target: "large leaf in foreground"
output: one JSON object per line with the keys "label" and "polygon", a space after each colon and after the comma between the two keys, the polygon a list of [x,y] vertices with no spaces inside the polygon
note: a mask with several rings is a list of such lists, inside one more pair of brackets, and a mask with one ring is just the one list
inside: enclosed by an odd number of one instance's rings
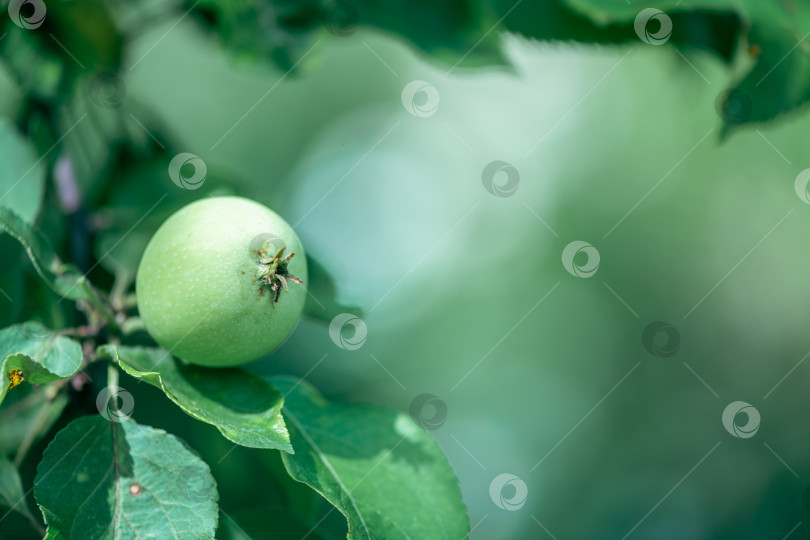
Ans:
{"label": "large leaf in foreground", "polygon": [[329,403],[306,382],[274,377],[273,383],[285,393],[284,415],[288,421],[292,443],[297,453],[282,457],[291,476],[318,491],[348,519],[350,539],[377,539],[422,538],[459,540],[469,533],[469,520],[456,477],[435,441],[406,414],[374,406]]}
{"label": "large leaf in foreground", "polygon": [[[159,388],[184,411],[196,419],[216,426],[225,437],[236,443],[247,447],[293,451],[285,423],[281,413],[284,398],[277,389],[264,380],[240,368],[209,368],[179,363],[165,350],[135,347],[119,347],[117,353],[120,365],[126,372]],[[116,353],[114,348],[106,347],[102,351],[114,357]]]}
{"label": "large leaf in foreground", "polygon": [[180,440],[166,432],[137,424],[133,421],[111,422],[100,416],[86,416],[75,420],[59,432],[45,451],[35,479],[35,496],[45,518],[50,538],[81,538],[87,540],[121,538],[213,538],[218,516],[218,496],[214,480],[207,465]]}
{"label": "large leaf in foreground", "polygon": [[37,322],[27,322],[0,330],[0,357],[3,379],[0,383],[0,402],[2,402],[8,390],[8,378],[10,373],[15,370],[21,371],[25,381],[33,384],[46,383],[71,376],[76,373],[81,365],[83,357],[81,347],[76,341],[56,334]]}

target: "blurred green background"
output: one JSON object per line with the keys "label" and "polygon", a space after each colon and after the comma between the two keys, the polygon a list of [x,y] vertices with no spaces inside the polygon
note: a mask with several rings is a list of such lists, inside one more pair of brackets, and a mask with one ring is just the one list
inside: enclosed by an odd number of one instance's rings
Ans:
{"label": "blurred green background", "polygon": [[[453,69],[429,60],[399,39],[362,29],[347,37],[322,36],[295,74],[236,61],[191,22],[167,20],[138,37],[121,70],[127,94],[122,128],[147,139],[138,122],[172,132],[174,148],[201,156],[209,168],[206,191],[239,193],[270,205],[294,225],[306,247],[337,279],[341,302],[362,307],[369,337],[354,351],[336,348],[324,325],[305,320],[280,350],[250,367],[257,372],[303,375],[329,397],[344,401],[369,401],[408,411],[417,396],[430,392],[446,405],[446,421],[432,432],[457,472],[473,526],[471,538],[677,538],[808,538],[806,479],[810,473],[807,377],[807,310],[810,300],[804,233],[810,225],[810,208],[794,192],[794,179],[805,168],[810,120],[807,114],[740,131],[721,144],[715,102],[727,83],[729,70],[710,56],[636,44],[609,47],[539,43],[505,34],[505,50],[514,68]],[[124,378],[136,399],[135,420],[169,430],[188,441],[213,468],[225,512],[274,503],[296,491],[271,475],[279,465],[274,453],[232,448],[212,427],[190,422],[157,391]],[[122,206],[134,194],[171,192],[178,205],[204,195],[200,192],[178,192],[160,162],[152,168],[129,166]],[[587,280],[568,274],[560,260],[564,246],[577,239],[591,243],[601,255],[599,270]],[[761,414],[761,428],[752,438],[733,438],[720,421],[725,406],[737,400],[752,404]],[[517,169],[521,183],[513,197],[496,198],[482,186],[482,169],[493,160],[505,160]],[[401,90],[413,79],[429,82],[441,97],[436,113],[423,119],[407,113],[401,101]],[[653,321],[668,321],[681,336],[678,351],[668,358],[655,357],[643,346],[641,333]],[[491,495],[491,482],[503,472],[517,476],[528,488],[525,504],[513,511],[500,509]],[[15,115],[21,96],[1,72],[0,115]],[[339,537],[345,524],[334,514],[317,531],[324,537]],[[94,145],[82,122],[66,143]],[[515,484],[500,493],[514,500]]]}

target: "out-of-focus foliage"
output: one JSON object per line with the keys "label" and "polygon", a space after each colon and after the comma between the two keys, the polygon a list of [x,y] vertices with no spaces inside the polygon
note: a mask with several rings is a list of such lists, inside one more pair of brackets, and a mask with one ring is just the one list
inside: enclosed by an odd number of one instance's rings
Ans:
{"label": "out-of-focus foliage", "polygon": [[[8,235],[0,236],[0,319],[4,325],[36,319],[55,329],[84,324],[86,304],[111,301],[127,310],[137,260],[150,235],[172,211],[199,197],[237,192],[271,205],[292,222],[323,270],[307,312],[326,322],[337,312],[364,312],[369,338],[359,350],[337,349],[324,325],[305,320],[282,348],[250,369],[264,376],[292,374],[310,379],[329,401],[372,401],[410,412],[426,392],[445,405],[446,418],[428,426],[458,475],[477,538],[535,537],[546,527],[559,538],[633,535],[739,538],[782,537],[804,519],[808,434],[800,420],[806,407],[803,395],[808,259],[801,249],[807,214],[792,185],[804,162],[808,119],[798,115],[746,130],[717,147],[718,127],[771,119],[804,101],[804,6],[747,2],[657,3],[674,23],[667,47],[642,44],[632,24],[641,7],[619,2],[561,1],[412,3],[214,2],[187,3],[68,3],[50,8],[43,27],[27,31],[0,16],[0,114],[5,115],[0,186],[31,170],[9,195],[22,217],[1,220],[34,256]],[[208,423],[195,422],[160,389],[122,374],[122,384],[134,394],[137,422],[168,430],[199,452],[218,482],[221,538],[262,537],[264,519],[285,525],[274,530],[280,538],[340,538],[348,520],[307,485],[290,479],[278,453],[236,446]],[[26,385],[12,389],[0,410],[2,452],[10,454],[26,438],[34,445],[18,465],[24,487],[32,484],[47,442],[77,416],[92,414],[105,377],[91,365],[54,399]],[[763,427],[753,440],[734,439],[719,421],[725,405],[745,399],[762,411]],[[179,190],[166,172],[173,155],[186,150],[204,157],[209,169],[205,184],[197,191]],[[578,280],[563,269],[559,253],[577,238],[597,246],[602,264],[593,279]],[[402,109],[401,90],[413,78],[434,84],[442,99],[435,116],[417,119]],[[514,198],[494,198],[481,187],[481,169],[495,159],[512,162],[521,176]],[[680,347],[671,358],[654,357],[644,346],[643,331],[654,320],[668,320],[680,333]],[[490,483],[501,473],[517,474],[529,487],[525,505],[512,513],[495,504]],[[10,538],[34,537],[25,517],[12,513],[1,525]],[[54,282],[58,295],[38,279],[37,269]],[[131,343],[151,344],[136,328]],[[111,296],[84,285],[82,274]],[[506,30],[531,39],[505,37]]]}

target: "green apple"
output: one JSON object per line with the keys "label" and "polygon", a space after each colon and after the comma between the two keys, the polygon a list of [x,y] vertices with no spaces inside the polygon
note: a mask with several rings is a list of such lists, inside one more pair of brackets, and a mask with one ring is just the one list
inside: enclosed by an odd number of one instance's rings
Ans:
{"label": "green apple", "polygon": [[291,333],[299,321],[306,298],[307,265],[304,251],[296,234],[286,221],[267,207],[248,199],[237,197],[218,197],[197,201],[182,208],[167,219],[151,239],[144,253],[137,272],[136,291],[140,315],[147,330],[158,344],[175,356],[192,363],[212,367],[234,366],[258,359],[278,347]]}

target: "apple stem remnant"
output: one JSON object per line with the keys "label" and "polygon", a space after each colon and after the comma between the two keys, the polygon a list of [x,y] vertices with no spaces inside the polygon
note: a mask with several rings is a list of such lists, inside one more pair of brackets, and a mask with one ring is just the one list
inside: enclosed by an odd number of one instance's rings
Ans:
{"label": "apple stem remnant", "polygon": [[288,292],[288,280],[298,284],[304,283],[301,279],[291,274],[288,269],[289,262],[296,253],[290,252],[285,258],[284,254],[286,247],[282,247],[271,257],[267,256],[266,247],[256,251],[256,253],[259,258],[258,263],[257,278],[260,288],[260,294],[263,294],[263,288],[266,286],[270,288],[273,293],[273,302],[277,303],[280,297],[281,289]]}

